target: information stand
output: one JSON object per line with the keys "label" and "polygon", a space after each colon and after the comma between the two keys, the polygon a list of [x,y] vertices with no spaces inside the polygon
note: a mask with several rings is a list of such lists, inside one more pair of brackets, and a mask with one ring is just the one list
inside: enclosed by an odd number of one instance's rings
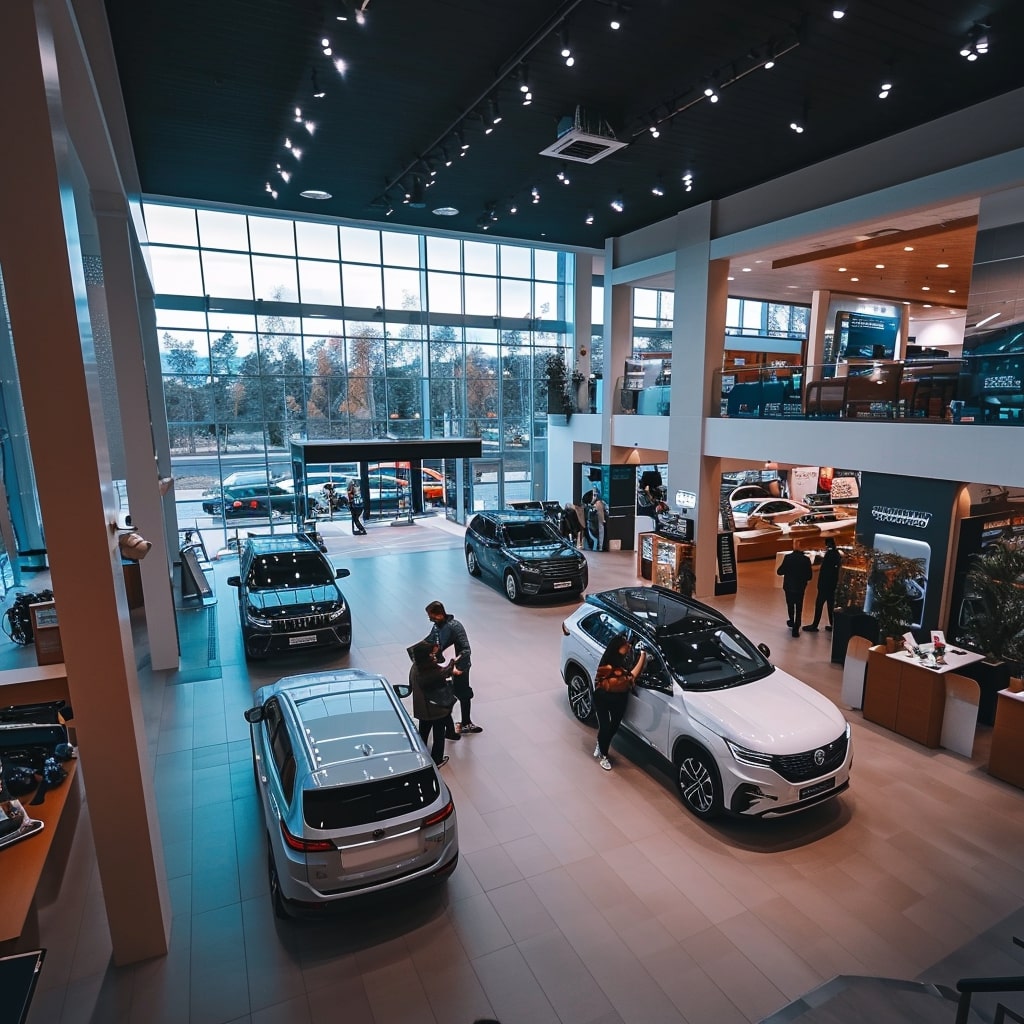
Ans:
{"label": "information stand", "polygon": [[32,624],[37,661],[39,665],[59,664],[64,662],[62,643],[55,605],[53,601],[30,604],[29,608]]}

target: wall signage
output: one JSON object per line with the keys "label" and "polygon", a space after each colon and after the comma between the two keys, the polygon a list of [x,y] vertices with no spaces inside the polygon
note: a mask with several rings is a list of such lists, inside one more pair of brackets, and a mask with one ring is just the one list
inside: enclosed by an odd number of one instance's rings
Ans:
{"label": "wall signage", "polygon": [[696,493],[682,490],[677,490],[675,497],[675,503],[677,507],[688,508],[695,508],[697,501]]}
{"label": "wall signage", "polygon": [[874,520],[884,523],[897,524],[922,529],[927,529],[932,517],[932,513],[882,506],[871,506],[871,515]]}

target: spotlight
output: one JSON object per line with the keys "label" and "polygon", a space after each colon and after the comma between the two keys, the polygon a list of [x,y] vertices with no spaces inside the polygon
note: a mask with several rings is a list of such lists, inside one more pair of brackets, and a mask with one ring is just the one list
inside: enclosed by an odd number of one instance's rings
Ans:
{"label": "spotlight", "polygon": [[323,54],[328,57],[332,55],[332,49],[330,41],[326,36],[321,39],[321,45]]}
{"label": "spotlight", "polygon": [[566,66],[570,67],[574,66],[575,60],[569,41],[568,28],[563,24],[560,34],[561,43],[560,54],[564,59]]}
{"label": "spotlight", "polygon": [[880,90],[878,96],[880,99],[884,99],[888,97],[892,89],[892,85],[891,82],[885,82],[880,85]]}
{"label": "spotlight", "polygon": [[989,49],[988,24],[976,23],[970,30],[960,51],[960,55],[970,62],[976,61],[979,57],[987,54]]}
{"label": "spotlight", "polygon": [[682,176],[682,181],[685,191],[688,192],[692,191],[693,183],[693,176],[691,172],[685,172]]}
{"label": "spotlight", "polygon": [[665,196],[664,187],[660,179],[650,188],[653,196],[660,197]]}
{"label": "spotlight", "polygon": [[592,210],[588,210],[585,218],[585,222],[588,226],[593,225],[594,221],[594,214]]}
{"label": "spotlight", "polygon": [[445,166],[448,167],[452,166],[453,160],[447,148],[448,147],[443,147],[442,150],[443,161]]}
{"label": "spotlight", "polygon": [[527,106],[531,105],[533,97],[531,92],[527,92],[523,94],[522,105]]}
{"label": "spotlight", "polygon": [[408,205],[412,208],[424,208],[426,204],[424,196],[424,188],[422,179],[417,176],[413,178],[413,182],[408,197]]}
{"label": "spotlight", "polygon": [[624,201],[621,191],[610,203],[611,207],[615,212],[620,213],[624,211]]}
{"label": "spotlight", "polygon": [[525,94],[531,92],[528,77],[528,70],[526,64],[521,64],[519,68],[518,79],[520,92]]}
{"label": "spotlight", "polygon": [[559,181],[568,186],[571,183],[567,165],[563,163],[556,176]]}
{"label": "spotlight", "polygon": [[509,210],[510,215],[516,215],[518,212],[518,206],[516,202],[512,201],[510,205]]}
{"label": "spotlight", "polygon": [[489,115],[492,126],[500,123],[502,119],[497,100],[493,97],[489,102]]}
{"label": "spotlight", "polygon": [[469,144],[465,139],[463,130],[461,128],[456,131],[456,137],[463,155],[470,148]]}
{"label": "spotlight", "polygon": [[805,129],[800,123],[796,121],[792,121],[789,126],[794,132],[798,134],[802,134]]}
{"label": "spotlight", "polygon": [[609,26],[612,30],[616,31],[620,30],[623,24],[624,16],[624,8],[621,2],[614,3],[614,10],[609,22]]}
{"label": "spotlight", "polygon": [[540,200],[540,190],[535,184],[531,189],[531,196],[533,204],[539,204]]}
{"label": "spotlight", "polygon": [[712,104],[719,102],[720,96],[717,90],[713,85],[709,85],[704,90],[704,94]]}
{"label": "spotlight", "polygon": [[649,126],[649,130],[653,138],[656,139],[660,137],[660,130],[657,124],[655,123]]}
{"label": "spotlight", "polygon": [[841,20],[845,17],[847,4],[834,3],[832,13],[833,20]]}

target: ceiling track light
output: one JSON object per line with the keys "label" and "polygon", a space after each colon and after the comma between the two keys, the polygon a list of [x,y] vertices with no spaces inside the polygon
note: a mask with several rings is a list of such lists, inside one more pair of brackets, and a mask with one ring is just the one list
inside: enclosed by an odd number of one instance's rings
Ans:
{"label": "ceiling track light", "polygon": [[664,186],[660,178],[651,186],[651,194],[657,197],[662,197],[665,193]]}
{"label": "ceiling track light", "polygon": [[660,137],[660,129],[658,124],[655,122],[649,126],[649,130],[652,138],[656,139]]}
{"label": "ceiling track light", "polygon": [[847,12],[847,4],[843,3],[834,3],[832,8],[831,15],[834,20],[842,20],[845,16]]}
{"label": "ceiling track light", "polygon": [[795,121],[790,122],[789,128],[797,134],[802,134],[805,130],[804,126],[798,121],[794,120]]}
{"label": "ceiling track light", "polygon": [[531,105],[533,97],[531,92],[527,92],[523,94],[522,103],[523,106],[527,106]]}
{"label": "ceiling track light", "polygon": [[538,186],[534,185],[531,189],[531,198],[533,204],[539,204],[541,196]]}
{"label": "ceiling track light", "polygon": [[712,103],[719,103],[720,95],[715,85],[712,83],[705,87],[704,91],[704,96]]}
{"label": "ceiling track light", "polygon": [[456,131],[456,138],[463,155],[470,148],[470,144],[466,140],[463,130],[461,128]]}
{"label": "ceiling track light", "polygon": [[332,48],[330,40],[326,37],[322,37],[320,42],[323,54],[328,57],[332,56]]}
{"label": "ceiling track light", "polygon": [[518,78],[519,91],[524,94],[529,93],[530,89],[528,71],[526,63],[519,65]]}
{"label": "ceiling track light", "polygon": [[609,21],[609,27],[614,31],[619,31],[622,27],[624,23],[624,12],[625,8],[624,4],[616,0],[613,11]]}
{"label": "ceiling track light", "polygon": [[970,29],[959,54],[970,62],[976,61],[979,57],[987,54],[989,50],[989,25],[982,23],[977,23]]}
{"label": "ceiling track light", "polygon": [[682,176],[682,183],[686,192],[691,192],[693,185],[693,174],[687,170]]}
{"label": "ceiling track light", "polygon": [[566,66],[571,67],[575,65],[575,58],[572,52],[567,25],[563,23],[560,32],[560,54],[564,60]]}
{"label": "ceiling track light", "polygon": [[881,83],[878,96],[879,99],[887,99],[892,89],[892,84],[890,80],[886,80],[885,82]]}

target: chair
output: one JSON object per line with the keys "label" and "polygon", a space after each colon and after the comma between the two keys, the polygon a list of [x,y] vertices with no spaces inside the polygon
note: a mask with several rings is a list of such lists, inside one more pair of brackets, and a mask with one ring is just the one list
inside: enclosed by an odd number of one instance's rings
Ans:
{"label": "chair", "polygon": [[854,635],[848,643],[843,667],[843,675],[840,699],[843,704],[852,709],[862,708],[868,653],[872,645],[868,639]]}
{"label": "chair", "polygon": [[842,412],[846,403],[846,384],[847,378],[829,378],[831,379],[812,381],[807,386],[807,394],[806,415],[816,417],[827,416],[838,417]]}
{"label": "chair", "polygon": [[976,680],[954,673],[947,673],[944,677],[946,694],[940,741],[941,746],[969,758],[972,757],[980,697],[980,687]]}

